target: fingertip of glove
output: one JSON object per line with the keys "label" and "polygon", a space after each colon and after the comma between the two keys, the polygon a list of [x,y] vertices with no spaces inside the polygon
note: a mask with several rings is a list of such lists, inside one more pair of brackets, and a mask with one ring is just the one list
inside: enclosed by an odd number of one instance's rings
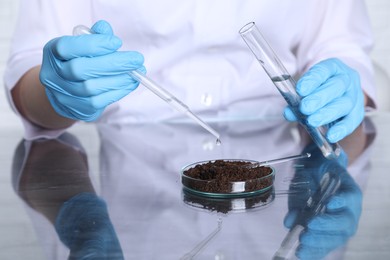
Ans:
{"label": "fingertip of glove", "polygon": [[140,53],[136,51],[128,51],[123,53],[124,54],[124,58],[127,60],[128,64],[132,66],[133,68],[134,64],[136,66],[142,66],[142,65],[144,62],[144,56]]}
{"label": "fingertip of glove", "polygon": [[299,213],[295,210],[292,210],[289,212],[288,213],[284,219],[284,226],[287,228],[292,228],[293,225],[298,214]]}
{"label": "fingertip of glove", "polygon": [[122,45],[122,40],[119,38],[115,36],[111,36],[110,43],[110,47],[114,49],[117,49],[121,47]]}
{"label": "fingertip of glove", "polygon": [[113,35],[113,30],[111,26],[107,21],[103,20],[99,20],[91,28],[94,33],[100,34],[104,34]]}
{"label": "fingertip of glove", "polygon": [[299,79],[296,85],[296,90],[299,95],[303,97],[309,95],[311,91],[311,86],[314,82],[309,78],[311,77],[309,73],[306,73],[303,77]]}
{"label": "fingertip of glove", "polygon": [[95,48],[108,50],[109,52],[116,51],[122,46],[122,41],[119,37],[112,35],[91,35],[95,38],[90,38],[94,40],[93,41],[91,40],[89,44],[90,50],[94,50]]}
{"label": "fingertip of glove", "polygon": [[332,197],[330,201],[329,201],[327,205],[327,209],[330,211],[335,211],[340,209],[346,206],[345,200],[341,197],[339,196],[335,196],[333,197]]}
{"label": "fingertip of glove", "polygon": [[327,133],[327,138],[329,142],[334,143],[335,143],[341,140],[342,139],[347,135],[346,130],[344,127],[338,126],[334,126],[330,128]]}
{"label": "fingertip of glove", "polygon": [[320,216],[315,218],[314,218],[309,221],[307,225],[308,228],[314,230],[316,230],[320,228],[325,225],[326,225],[326,220],[323,219],[325,218]]}
{"label": "fingertip of glove", "polygon": [[109,41],[109,48],[116,49],[120,48],[122,45],[122,40],[118,37],[113,34],[113,31],[111,26],[107,21],[103,20],[100,20],[94,24],[91,29],[94,33],[95,34],[99,34],[101,35],[108,36],[107,40]]}
{"label": "fingertip of glove", "polygon": [[291,122],[292,122],[297,120],[294,114],[290,108],[288,107],[287,106],[284,110],[283,115],[285,119]]}
{"label": "fingertip of glove", "polygon": [[305,95],[305,90],[304,86],[301,86],[305,84],[304,82],[305,80],[306,79],[302,78],[300,79],[299,79],[296,85],[296,92],[301,96],[305,96],[304,93]]}
{"label": "fingertip of glove", "polygon": [[144,62],[144,58],[143,54],[139,53],[141,52],[134,51],[132,52],[134,56],[133,58],[135,62],[139,64],[143,64]]}
{"label": "fingertip of glove", "polygon": [[315,65],[301,77],[298,81],[296,85],[296,90],[299,95],[303,97],[307,96],[308,95],[318,88],[318,86],[322,84],[322,81],[320,76],[318,72],[318,65]]}
{"label": "fingertip of glove", "polygon": [[148,74],[147,73],[147,71],[145,67],[143,66],[141,66],[141,67],[137,69],[137,71],[144,75]]}

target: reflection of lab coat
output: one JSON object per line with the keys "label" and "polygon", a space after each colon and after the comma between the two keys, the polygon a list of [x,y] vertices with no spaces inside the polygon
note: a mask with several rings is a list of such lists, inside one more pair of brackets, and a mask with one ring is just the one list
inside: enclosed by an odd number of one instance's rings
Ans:
{"label": "reflection of lab coat", "polygon": [[[116,228],[125,256],[131,259],[178,259],[190,250],[217,227],[218,215],[190,208],[182,202],[181,193],[180,170],[184,165],[198,161],[223,158],[264,160],[294,154],[300,151],[299,145],[287,134],[290,129],[285,124],[278,128],[274,127],[283,122],[278,121],[257,127],[243,122],[217,125],[217,129],[222,129],[222,146],[216,146],[214,138],[194,125],[154,127],[153,125],[131,125],[124,127],[103,126],[99,128],[103,146],[103,158],[107,160],[102,162],[101,169],[102,196],[108,203],[112,220]],[[205,249],[200,259],[213,259],[218,253],[232,259],[268,259],[276,249],[284,234],[283,219],[287,204],[285,198],[276,200],[265,210],[250,214],[229,214],[223,217],[222,229],[217,238],[210,243],[210,247]],[[293,175],[290,169],[286,165],[278,168],[277,183],[288,188],[288,184],[283,178]],[[113,136],[117,137],[120,142],[113,140]],[[275,150],[275,144],[281,148]]]}
{"label": "reflection of lab coat", "polygon": [[[7,70],[5,74],[5,84],[9,90],[29,68],[41,63],[43,45],[54,37],[71,34],[73,27],[79,24],[90,26],[99,19],[105,19],[111,23],[115,32],[124,41],[121,50],[137,50],[145,56],[145,65],[151,78],[180,99],[194,111],[204,117],[220,118],[248,116],[280,115],[285,103],[261,67],[239,37],[238,30],[248,22],[255,21],[288,70],[291,75],[298,76],[319,61],[331,57],[338,57],[360,72],[362,85],[368,95],[374,98],[372,71],[367,53],[373,43],[368,20],[363,0],[293,1],[229,1],[229,5],[224,1],[166,1],[162,4],[152,1],[53,1],[21,0],[21,10]],[[108,108],[100,121],[106,123],[120,123],[167,120],[177,117],[180,113],[175,111],[144,88],[140,88]],[[25,122],[27,129],[27,137],[31,138],[40,135],[55,135],[59,132],[44,131]]]}
{"label": "reflection of lab coat", "polygon": [[[288,189],[288,185],[294,173],[292,166],[293,162],[275,165],[276,171],[275,185],[276,199],[268,206],[263,209],[255,210],[244,213],[229,213],[225,215],[192,208],[182,201],[180,174],[181,167],[189,163],[204,160],[229,158],[263,160],[278,158],[299,153],[303,148],[291,135],[295,130],[288,125],[278,121],[264,122],[249,122],[221,123],[216,127],[221,130],[223,145],[214,146],[214,139],[197,126],[184,124],[158,125],[151,124],[118,126],[106,125],[99,128],[101,140],[100,195],[108,204],[109,214],[121,244],[125,259],[178,259],[191,250],[217,227],[217,220],[220,215],[223,221],[221,231],[199,254],[198,259],[271,259],[287,232],[283,225],[283,219],[287,211],[287,195],[281,195]],[[53,244],[48,244],[49,259],[63,259],[68,254],[57,238],[49,240],[45,237],[41,241],[57,241]],[[44,230],[51,230],[50,224]]]}

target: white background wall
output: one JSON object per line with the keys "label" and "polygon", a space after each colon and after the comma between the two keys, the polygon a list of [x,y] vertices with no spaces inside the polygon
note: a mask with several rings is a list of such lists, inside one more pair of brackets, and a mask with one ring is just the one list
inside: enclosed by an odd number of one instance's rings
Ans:
{"label": "white background wall", "polygon": [[0,84],[0,123],[1,127],[13,127],[17,124],[20,124],[16,117],[14,116],[9,107],[6,99],[3,85],[3,75],[8,55],[12,33],[14,29],[14,24],[16,19],[18,6],[18,0],[0,0],[0,75],[1,79]]}
{"label": "white background wall", "polygon": [[375,39],[375,46],[371,55],[376,69],[376,78],[378,90],[378,104],[382,110],[390,111],[390,41],[390,1],[386,0],[366,0],[367,7],[368,7]]}
{"label": "white background wall", "polygon": [[366,0],[367,5],[371,18],[375,39],[375,47],[373,51],[372,56],[373,60],[377,63],[390,75],[390,12],[390,1],[386,0]]}

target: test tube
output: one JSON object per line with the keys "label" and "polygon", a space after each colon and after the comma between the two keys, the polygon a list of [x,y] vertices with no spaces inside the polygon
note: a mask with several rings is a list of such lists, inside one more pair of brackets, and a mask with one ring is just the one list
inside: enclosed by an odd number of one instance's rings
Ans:
{"label": "test tube", "polygon": [[250,22],[241,28],[239,32],[241,36],[272,81],[291,108],[298,121],[308,133],[319,148],[324,156],[329,159],[338,157],[341,151],[341,148],[338,143],[331,144],[325,139],[326,128],[323,126],[316,128],[308,125],[306,116],[299,111],[299,105],[301,98],[295,90],[296,82],[288,72],[280,60],[260,32],[254,22]]}
{"label": "test tube", "polygon": [[[205,129],[210,133],[216,137],[216,143],[219,144],[221,143],[219,133],[216,131],[209,125],[202,120],[189,109],[190,108],[181,101],[148,77],[139,72],[135,70],[129,72],[130,75],[144,86],[148,88],[148,89],[177,110],[183,113]],[[73,35],[93,34],[91,29],[83,25],[79,25],[73,28]]]}

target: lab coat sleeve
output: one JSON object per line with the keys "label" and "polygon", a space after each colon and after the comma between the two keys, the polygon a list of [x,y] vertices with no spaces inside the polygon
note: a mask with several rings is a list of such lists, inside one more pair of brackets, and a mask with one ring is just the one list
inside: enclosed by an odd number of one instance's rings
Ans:
{"label": "lab coat sleeve", "polygon": [[[32,68],[41,64],[43,47],[50,39],[64,35],[70,35],[74,26],[78,24],[82,24],[91,25],[91,1],[75,1],[77,0],[65,1],[35,0],[21,0],[19,4],[19,12],[14,33],[11,44],[11,48],[4,76],[4,83],[8,100],[13,110],[20,116],[11,98],[11,90],[24,74]],[[47,130],[39,127],[22,118],[22,121],[25,128],[25,139],[48,138],[58,137],[64,130]]]}
{"label": "lab coat sleeve", "polygon": [[335,57],[340,59],[349,66],[360,73],[361,85],[364,91],[373,102],[370,108],[376,108],[376,95],[374,83],[374,75],[372,63],[369,54],[373,46],[373,37],[369,18],[365,4],[363,0],[345,0],[341,1],[333,0],[325,1],[307,1],[311,5],[309,22],[304,29],[303,36],[297,49],[297,54],[299,66],[302,70],[300,74],[304,73],[312,66],[322,60]]}

